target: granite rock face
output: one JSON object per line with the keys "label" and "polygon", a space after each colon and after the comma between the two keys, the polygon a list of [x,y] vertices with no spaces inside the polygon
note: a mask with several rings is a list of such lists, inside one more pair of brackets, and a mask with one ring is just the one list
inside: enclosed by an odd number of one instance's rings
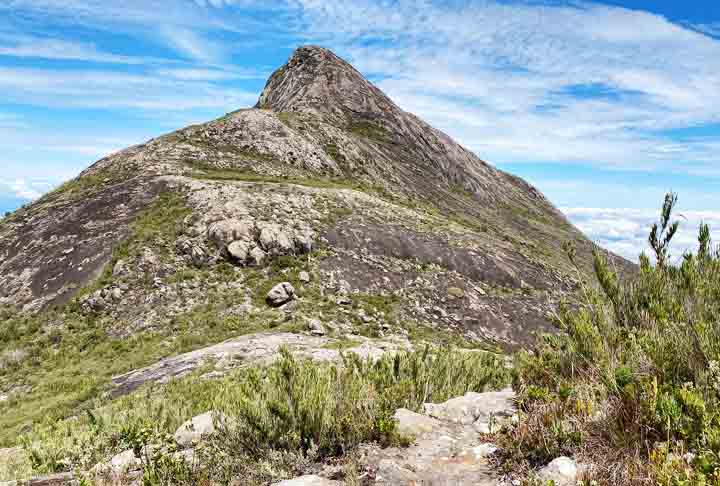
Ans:
{"label": "granite rock face", "polygon": [[[439,131],[399,107],[346,62],[324,48],[309,46],[298,49],[286,64],[271,76],[255,109],[241,110],[206,124],[189,127],[114,154],[94,164],[74,180],[0,222],[0,304],[16,305],[34,311],[70,300],[79,289],[91,282],[111,259],[112,250],[127,236],[130,223],[164,191],[186,191],[193,180],[206,178],[218,170],[231,171],[241,180],[249,173],[257,181],[298,178],[349,181],[389,200],[411,203],[414,208],[433,207],[473,234],[419,234],[380,218],[370,226],[365,218],[350,218],[333,225],[286,227],[276,222],[286,211],[280,206],[264,221],[242,210],[242,205],[221,198],[229,182],[217,184],[209,214],[236,213],[232,218],[217,219],[207,228],[206,241],[184,241],[183,251],[196,266],[214,261],[208,253],[208,243],[243,264],[262,265],[272,257],[311,252],[319,233],[340,250],[433,262],[460,273],[472,261],[470,276],[474,284],[486,280],[520,289],[524,278],[527,289],[570,288],[575,284],[559,246],[565,240],[575,240],[581,257],[589,255],[592,245],[536,190],[518,178],[495,169]],[[537,327],[543,319],[534,310],[537,302],[509,302],[509,307],[529,308]],[[366,230],[387,243],[363,242]],[[463,242],[476,238],[474,251],[463,252]],[[167,176],[177,176],[169,186]],[[452,284],[452,289],[468,290]]]}

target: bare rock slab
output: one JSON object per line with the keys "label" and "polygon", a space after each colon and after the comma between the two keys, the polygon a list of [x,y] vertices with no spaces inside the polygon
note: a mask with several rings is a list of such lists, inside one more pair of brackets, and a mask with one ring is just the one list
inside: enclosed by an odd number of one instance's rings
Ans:
{"label": "bare rock slab", "polygon": [[292,479],[283,481],[273,484],[273,486],[343,486],[345,483],[337,481],[330,480],[314,475],[308,475]]}

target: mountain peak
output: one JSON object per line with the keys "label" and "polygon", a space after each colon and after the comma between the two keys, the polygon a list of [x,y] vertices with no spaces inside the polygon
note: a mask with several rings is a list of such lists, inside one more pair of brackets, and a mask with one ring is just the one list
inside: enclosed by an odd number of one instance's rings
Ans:
{"label": "mountain peak", "polygon": [[296,49],[286,64],[273,73],[260,96],[257,107],[282,112],[307,112],[329,116],[343,122],[357,118],[374,118],[391,113],[396,113],[400,110],[391,100],[352,66],[328,49],[317,46],[303,46]]}

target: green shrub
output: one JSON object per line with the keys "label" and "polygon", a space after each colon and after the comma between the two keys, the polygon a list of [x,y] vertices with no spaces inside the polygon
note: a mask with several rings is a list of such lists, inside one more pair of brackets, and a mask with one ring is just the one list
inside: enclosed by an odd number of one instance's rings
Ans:
{"label": "green shrub", "polygon": [[[596,480],[602,484],[635,484],[648,480],[654,484],[719,484],[720,470],[720,354],[720,250],[712,250],[707,225],[700,226],[698,254],[686,253],[676,265],[671,264],[669,247],[679,225],[670,221],[677,197],[669,193],[665,200],[659,224],[653,226],[649,239],[655,262],[642,254],[638,274],[621,277],[616,274],[601,254],[595,253],[594,264],[599,288],[583,288],[585,297],[580,307],[560,309],[557,319],[561,334],[543,337],[534,353],[522,353],[517,356],[516,382],[526,419],[505,438],[509,460],[537,466],[561,454],[575,454],[596,465]],[[565,392],[569,387],[576,391],[569,395]]]}

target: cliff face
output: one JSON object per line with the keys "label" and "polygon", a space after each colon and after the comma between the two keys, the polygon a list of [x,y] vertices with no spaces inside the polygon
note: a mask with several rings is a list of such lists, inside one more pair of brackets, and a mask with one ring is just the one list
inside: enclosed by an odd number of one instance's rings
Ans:
{"label": "cliff face", "polygon": [[[164,280],[188,267],[211,269],[225,261],[241,272],[246,268],[261,268],[279,257],[297,255],[323,247],[316,267],[324,282],[340,282],[348,292],[396,296],[405,318],[435,327],[452,327],[477,340],[488,340],[511,346],[525,341],[530,330],[546,327],[545,315],[562,295],[574,288],[576,275],[559,247],[568,240],[576,244],[581,261],[587,262],[592,245],[537,190],[518,178],[495,169],[439,131],[403,110],[347,63],[322,47],[302,47],[270,78],[255,108],[238,111],[203,125],[191,126],[100,160],[74,180],[0,222],[0,303],[35,311],[85,296],[90,285],[109,293],[124,273],[107,269],[122,260],[130,279],[143,275]],[[131,333],[142,327],[162,328],[170,308],[175,309],[181,292],[174,287],[156,302],[149,318],[133,284],[124,282],[123,298],[105,299],[101,310],[118,333]],[[143,242],[142,251],[117,253],[135,239],[138,218],[167,199],[167,194],[178,194],[186,213],[173,232]],[[142,255],[162,254],[155,266],[140,261]],[[105,272],[100,284],[92,283]],[[247,288],[247,296],[259,290]]]}

